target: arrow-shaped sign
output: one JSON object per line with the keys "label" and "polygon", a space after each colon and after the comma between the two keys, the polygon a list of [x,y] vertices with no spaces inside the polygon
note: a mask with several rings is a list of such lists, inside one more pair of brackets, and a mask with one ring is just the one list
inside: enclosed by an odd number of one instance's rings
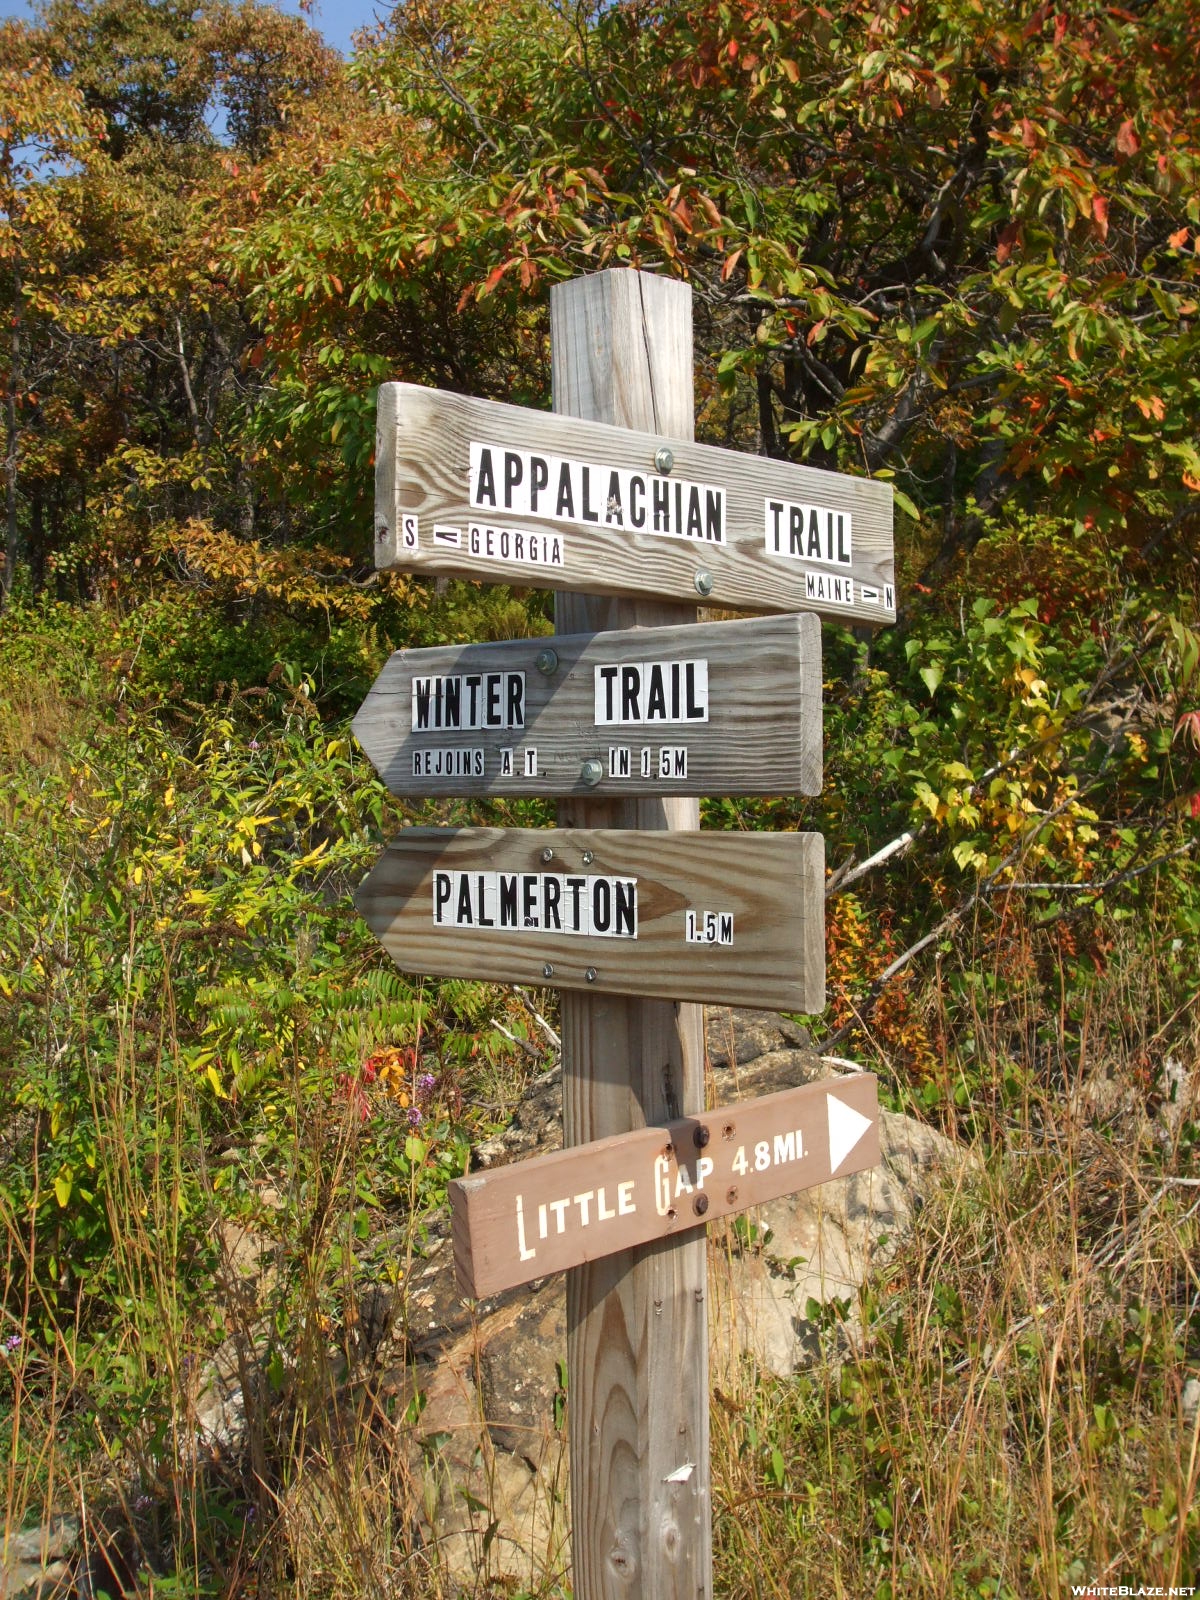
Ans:
{"label": "arrow-shaped sign", "polygon": [[832,1094],[827,1094],[830,1176],[836,1176],[839,1169],[850,1153],[868,1132],[876,1125],[872,1118],[865,1116]]}
{"label": "arrow-shaped sign", "polygon": [[665,1124],[558,1151],[456,1180],[450,1184],[456,1266],[462,1292],[480,1297],[650,1241],[668,1238],[702,1224],[875,1165],[879,1159],[877,1082],[866,1073],[804,1085]]}

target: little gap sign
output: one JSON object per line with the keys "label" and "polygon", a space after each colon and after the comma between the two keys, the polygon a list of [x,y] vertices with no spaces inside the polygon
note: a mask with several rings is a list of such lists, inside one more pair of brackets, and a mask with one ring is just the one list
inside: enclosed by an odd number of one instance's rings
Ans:
{"label": "little gap sign", "polygon": [[879,1159],[877,1080],[870,1073],[820,1081],[631,1133],[600,1140],[456,1180],[449,1185],[456,1270],[461,1292],[478,1298],[637,1245],[668,1238],[707,1222],[875,1165]]}
{"label": "little gap sign", "polygon": [[821,784],[821,659],[819,621],[811,615],[579,635],[394,653],[353,721],[354,732],[392,793],[405,796],[506,795],[816,794]]}
{"label": "little gap sign", "polygon": [[882,626],[895,620],[892,490],[886,484],[692,443],[402,384],[385,384],[379,389],[376,479],[376,565],[559,589],[712,603],[757,612],[812,611],[841,622]]}

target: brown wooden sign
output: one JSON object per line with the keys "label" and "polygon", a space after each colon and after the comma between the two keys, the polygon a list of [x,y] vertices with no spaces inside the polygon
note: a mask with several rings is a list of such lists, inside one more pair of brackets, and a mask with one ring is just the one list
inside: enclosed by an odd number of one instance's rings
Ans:
{"label": "brown wooden sign", "polygon": [[391,657],[354,720],[354,732],[392,793],[406,796],[511,795],[625,797],[637,795],[817,794],[822,780],[820,623],[815,616],[788,616],[729,622],[401,651]]}
{"label": "brown wooden sign", "polygon": [[456,1270],[462,1292],[478,1298],[640,1244],[672,1237],[698,1225],[875,1165],[880,1161],[877,1082],[872,1074],[827,1079],[695,1116],[574,1147],[454,1181],[449,1185]]}
{"label": "brown wooden sign", "polygon": [[880,626],[895,620],[892,489],[886,484],[631,430],[403,384],[379,387],[376,469],[376,565],[555,589],[697,601],[760,612],[814,611],[836,621]]}
{"label": "brown wooden sign", "polygon": [[356,893],[358,909],[401,970],[501,982],[544,983],[563,988],[815,1013],[824,1007],[824,850],[819,833],[748,834],[587,829],[411,829],[400,832]]}

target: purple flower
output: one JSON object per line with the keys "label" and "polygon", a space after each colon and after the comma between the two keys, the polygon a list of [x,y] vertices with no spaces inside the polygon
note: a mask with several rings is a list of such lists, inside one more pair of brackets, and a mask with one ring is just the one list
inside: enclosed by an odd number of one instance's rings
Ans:
{"label": "purple flower", "polygon": [[250,739],[248,747],[251,751],[258,751],[261,747],[260,742],[256,739]]}
{"label": "purple flower", "polygon": [[428,1098],[436,1084],[436,1076],[427,1072],[418,1075],[416,1082],[417,1093],[422,1098]]}
{"label": "purple flower", "polygon": [[408,1108],[407,1117],[409,1126],[413,1128],[420,1126],[423,1120],[423,1115],[420,1109],[415,1106]]}

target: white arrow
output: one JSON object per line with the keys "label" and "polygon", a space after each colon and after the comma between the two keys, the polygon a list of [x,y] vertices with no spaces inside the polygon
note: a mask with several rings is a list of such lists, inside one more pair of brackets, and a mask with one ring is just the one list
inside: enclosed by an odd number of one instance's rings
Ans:
{"label": "white arrow", "polygon": [[827,1094],[830,1161],[830,1173],[834,1175],[853,1149],[872,1126],[872,1120],[836,1098],[831,1094]]}

